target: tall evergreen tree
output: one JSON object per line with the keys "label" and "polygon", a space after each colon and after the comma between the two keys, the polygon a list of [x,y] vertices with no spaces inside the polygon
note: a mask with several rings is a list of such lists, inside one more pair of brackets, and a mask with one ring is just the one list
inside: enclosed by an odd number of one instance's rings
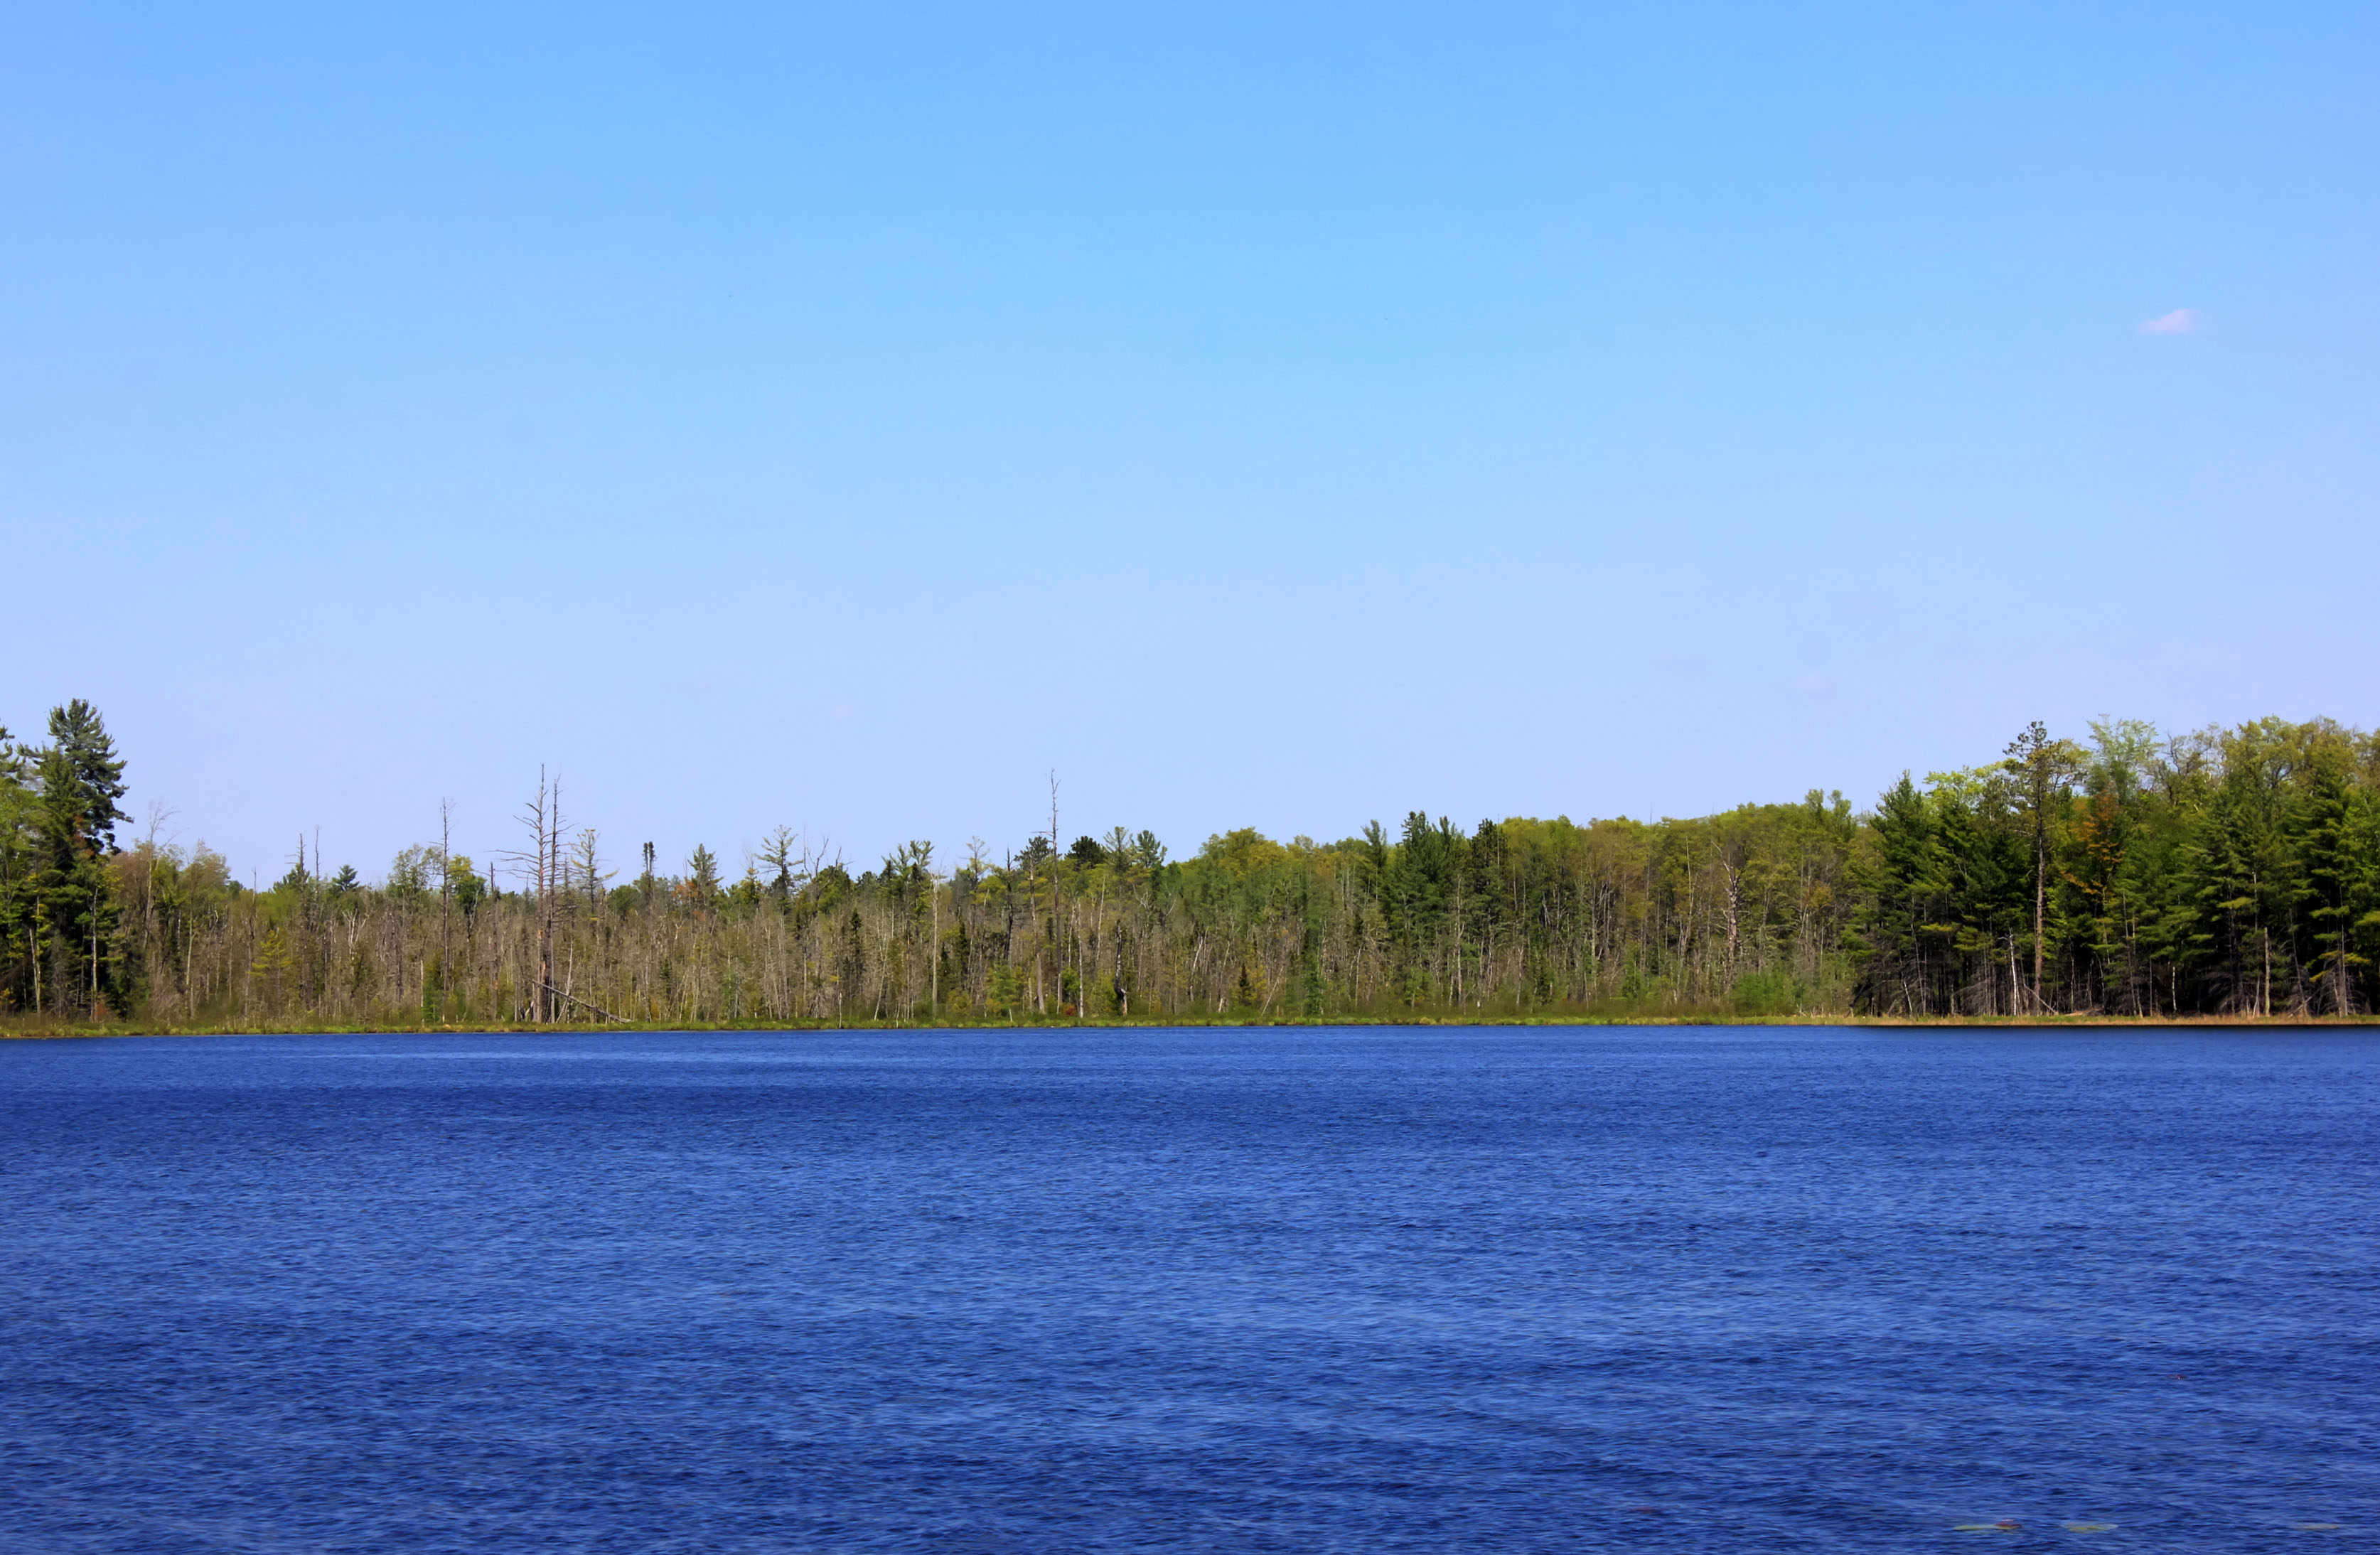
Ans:
{"label": "tall evergreen tree", "polygon": [[1861,875],[1868,898],[1852,920],[1858,947],[1864,953],[1860,993],[1870,1008],[1902,1014],[1930,1014],[1937,1008],[1927,954],[1942,884],[1936,822],[1930,808],[1906,771],[1881,798],[1873,823],[1875,848]]}
{"label": "tall evergreen tree", "polygon": [[2332,741],[2315,747],[2308,789],[2296,829],[2301,861],[2296,889],[2310,927],[2314,966],[2313,978],[2324,1006],[2333,1013],[2351,1015],[2360,1006],[2358,981],[2369,960],[2362,948],[2374,928],[2374,820],[2371,796],[2352,784],[2348,753]]}
{"label": "tall evergreen tree", "polygon": [[75,816],[75,831],[86,852],[115,852],[115,825],[131,818],[116,806],[126,790],[122,760],[97,709],[78,698],[50,711],[51,754],[61,760],[55,772],[45,764],[43,780],[44,802]]}
{"label": "tall evergreen tree", "polygon": [[42,1002],[62,1009],[71,1000],[92,1011],[112,989],[108,954],[115,922],[103,859],[115,849],[115,825],[129,817],[116,806],[126,788],[122,775],[124,765],[96,708],[79,699],[52,710],[47,723],[52,742],[35,755],[35,906],[34,957],[46,958],[52,974]]}

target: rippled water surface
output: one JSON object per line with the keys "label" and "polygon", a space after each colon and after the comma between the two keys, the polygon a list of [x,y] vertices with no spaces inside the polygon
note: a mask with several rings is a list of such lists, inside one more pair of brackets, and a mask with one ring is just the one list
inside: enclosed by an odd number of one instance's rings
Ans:
{"label": "rippled water surface", "polygon": [[11,1551],[1438,1550],[2058,1549],[2238,1550],[2369,1549],[2380,1525],[2380,1034],[1447,1029],[148,1039],[0,1043],[0,1547]]}

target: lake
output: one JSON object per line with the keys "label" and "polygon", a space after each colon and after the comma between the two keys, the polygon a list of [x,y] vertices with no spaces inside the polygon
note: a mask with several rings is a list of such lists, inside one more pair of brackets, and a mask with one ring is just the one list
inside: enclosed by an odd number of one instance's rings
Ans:
{"label": "lake", "polygon": [[0,1042],[0,1549],[15,1551],[1463,1551],[2009,1549],[2266,1550],[2368,1548],[2380,1515],[2380,1032],[1439,1027],[890,1033],[239,1038]]}

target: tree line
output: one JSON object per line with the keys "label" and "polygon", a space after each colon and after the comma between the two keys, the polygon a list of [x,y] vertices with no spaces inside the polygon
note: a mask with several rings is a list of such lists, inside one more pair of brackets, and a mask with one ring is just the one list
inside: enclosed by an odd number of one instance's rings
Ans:
{"label": "tree line", "polygon": [[121,834],[124,765],[97,710],[78,699],[52,711],[46,743],[0,738],[0,1013],[23,1022],[129,1021],[156,1026],[1024,1022],[1108,1019],[1705,1015],[2360,1015],[2380,1005],[2380,737],[2326,721],[2264,721],[2168,737],[2139,722],[2098,721],[2080,742],[2031,726],[1984,766],[1900,781],[1863,812],[1835,792],[1686,820],[1484,820],[1468,829],[1418,811],[1332,843],[1228,831],[1180,859],[1146,829],[1062,840],[1057,822],[994,857],[980,841],[946,869],[917,841],[862,871],[782,827],[729,872],[707,846],[666,871],[647,843],[633,874],[609,868],[597,832],[565,824],[560,786],[540,778],[515,853],[482,864],[453,850],[450,830],[400,853],[376,882],[298,848],[286,874],[264,890],[242,886],[212,849]]}

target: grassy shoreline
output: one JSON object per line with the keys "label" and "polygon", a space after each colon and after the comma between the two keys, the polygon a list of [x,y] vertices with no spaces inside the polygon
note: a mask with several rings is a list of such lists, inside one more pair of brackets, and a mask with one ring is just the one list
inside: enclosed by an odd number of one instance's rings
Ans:
{"label": "grassy shoreline", "polygon": [[1683,1014],[1479,1014],[1281,1017],[1226,1015],[1123,1019],[1090,1017],[1014,1021],[671,1022],[538,1024],[490,1022],[333,1025],[296,1022],[176,1025],[136,1022],[42,1022],[0,1019],[0,1039],[260,1035],[498,1035],[623,1033],[1034,1030],[1278,1027],[1793,1027],[1824,1026],[1915,1029],[2204,1028],[2292,1029],[2380,1027],[2380,1014],[2350,1016],[2132,1016],[2084,1014],[2035,1016],[1876,1016],[1812,1013],[1785,1015]]}

